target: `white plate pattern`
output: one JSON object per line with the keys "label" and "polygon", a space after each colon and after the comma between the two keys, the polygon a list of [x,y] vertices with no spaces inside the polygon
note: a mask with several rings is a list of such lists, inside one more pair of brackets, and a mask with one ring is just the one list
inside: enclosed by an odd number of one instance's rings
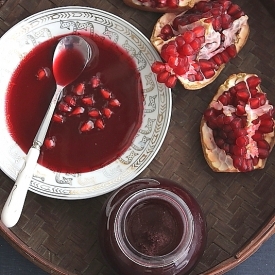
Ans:
{"label": "white plate pattern", "polygon": [[29,190],[38,194],[49,197],[61,199],[83,199],[98,196],[110,192],[139,175],[152,161],[162,144],[168,129],[171,113],[171,91],[162,84],[157,83],[155,76],[151,71],[150,66],[155,60],[159,60],[159,56],[149,41],[140,31],[124,20],[107,12],[92,8],[74,7],[57,8],[41,12],[27,18],[17,24],[4,34],[0,40],[0,131],[1,135],[0,150],[0,167],[9,177],[15,180],[23,164],[26,155],[14,141],[8,132],[7,121],[8,115],[5,110],[5,101],[7,88],[12,74],[24,56],[36,45],[52,37],[63,35],[70,33],[84,32],[108,38],[128,51],[135,61],[140,72],[144,91],[144,115],[142,124],[131,146],[120,158],[103,168],[91,172],[76,174],[56,173],[38,164],[34,173]]}

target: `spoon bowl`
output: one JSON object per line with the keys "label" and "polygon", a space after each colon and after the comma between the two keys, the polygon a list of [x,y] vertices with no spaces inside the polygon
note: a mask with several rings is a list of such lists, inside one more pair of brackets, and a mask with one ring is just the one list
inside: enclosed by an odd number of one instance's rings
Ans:
{"label": "spoon bowl", "polygon": [[76,35],[68,35],[60,40],[55,50],[53,57],[53,72],[56,82],[56,89],[46,114],[34,139],[32,147],[29,150],[22,168],[18,175],[14,185],[2,210],[1,219],[6,227],[13,227],[18,221],[21,215],[27,193],[40,152],[40,149],[44,141],[51,119],[57,103],[62,94],[63,88],[78,78],[78,77],[86,67],[86,66],[92,62],[92,57],[95,56],[93,51],[89,44],[81,37]]}

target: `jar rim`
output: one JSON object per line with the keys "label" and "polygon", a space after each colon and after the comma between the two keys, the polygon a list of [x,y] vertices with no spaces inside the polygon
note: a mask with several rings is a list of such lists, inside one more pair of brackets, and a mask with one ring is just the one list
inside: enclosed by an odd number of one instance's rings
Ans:
{"label": "jar rim", "polygon": [[[176,265],[180,262],[182,265],[189,252],[194,235],[194,221],[193,216],[187,204],[181,197],[167,189],[164,189],[158,186],[159,187],[150,187],[135,191],[121,204],[115,216],[114,229],[115,238],[120,249],[129,259],[137,264],[147,267],[156,267],[172,265]],[[153,199],[162,200],[169,203],[177,212],[181,218],[181,222],[184,229],[179,244],[167,254],[154,256],[144,254],[136,249],[130,242],[126,233],[126,219],[129,213],[134,207],[143,202]]]}

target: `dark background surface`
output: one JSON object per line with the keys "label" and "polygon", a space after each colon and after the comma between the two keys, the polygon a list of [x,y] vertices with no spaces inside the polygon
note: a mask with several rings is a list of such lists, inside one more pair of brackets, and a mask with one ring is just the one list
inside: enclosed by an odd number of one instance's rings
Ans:
{"label": "dark background surface", "polygon": [[[270,239],[263,244],[257,252],[253,254],[250,258],[232,270],[226,273],[226,275],[275,275],[275,234]],[[13,248],[0,236],[0,275],[27,275],[31,274],[40,275],[44,275],[48,274],[36,266],[31,262],[26,259]]]}

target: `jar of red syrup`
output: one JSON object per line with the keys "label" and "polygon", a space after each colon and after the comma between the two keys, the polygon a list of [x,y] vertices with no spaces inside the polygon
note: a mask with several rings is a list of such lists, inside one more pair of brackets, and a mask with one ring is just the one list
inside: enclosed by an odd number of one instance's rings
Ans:
{"label": "jar of red syrup", "polygon": [[206,241],[206,224],[200,207],[192,195],[180,186],[171,180],[161,179],[141,179],[133,181],[127,184],[113,193],[106,202],[103,208],[100,223],[100,243],[103,254],[108,262],[119,275],[139,275],[143,274],[158,275],[179,275],[188,274],[194,267],[203,253]]}

